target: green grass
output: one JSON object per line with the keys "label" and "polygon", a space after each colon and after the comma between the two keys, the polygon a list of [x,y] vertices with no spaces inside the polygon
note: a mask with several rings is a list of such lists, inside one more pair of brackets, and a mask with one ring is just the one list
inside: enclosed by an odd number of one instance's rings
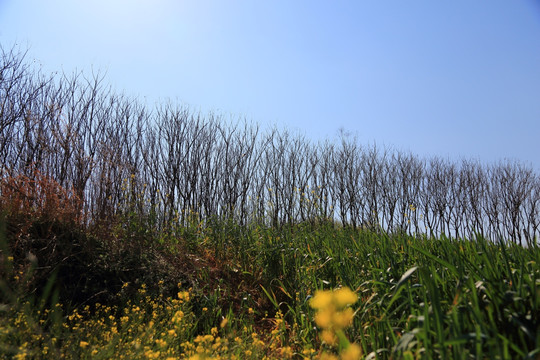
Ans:
{"label": "green grass", "polygon": [[[11,232],[2,240],[2,299],[0,323],[1,358],[11,358],[28,354],[27,358],[188,358],[197,354],[213,358],[315,358],[336,351],[321,341],[309,300],[317,291],[348,287],[358,294],[353,323],[345,332],[349,340],[361,346],[365,358],[396,359],[492,359],[539,358],[540,347],[540,248],[526,248],[510,243],[497,243],[481,238],[462,240],[376,233],[364,230],[353,230],[325,222],[276,228],[260,225],[241,226],[232,222],[213,220],[203,226],[197,221],[165,237],[135,225],[128,229],[94,230],[67,231],[63,226],[52,227],[42,234],[60,247],[90,239],[100,245],[91,249],[72,246],[78,255],[69,262],[50,263],[47,268],[35,263]],[[86,272],[83,277],[96,280],[79,287],[65,273],[65,269]],[[174,328],[174,316],[179,309],[184,313],[183,323]],[[178,291],[188,291],[190,300],[178,302]],[[78,291],[84,292],[86,300],[74,295]]]}

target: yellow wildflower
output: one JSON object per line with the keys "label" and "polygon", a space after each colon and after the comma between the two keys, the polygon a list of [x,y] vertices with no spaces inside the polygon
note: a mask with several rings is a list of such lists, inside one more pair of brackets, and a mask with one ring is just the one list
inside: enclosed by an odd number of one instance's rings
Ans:
{"label": "yellow wildflower", "polygon": [[292,358],[293,354],[292,348],[290,346],[286,346],[286,347],[281,348],[281,354],[283,357],[284,358]]}
{"label": "yellow wildflower", "polygon": [[335,328],[335,330],[345,328],[351,324],[354,314],[352,309],[347,306],[356,302],[358,298],[356,294],[346,287],[335,291],[317,291],[311,301],[311,307],[318,310],[315,316],[315,321],[318,326],[325,329]]}
{"label": "yellow wildflower", "polygon": [[326,308],[331,304],[333,299],[333,295],[331,291],[323,291],[317,290],[314,297],[311,299],[310,304],[313,309],[322,309]]}
{"label": "yellow wildflower", "polygon": [[184,301],[189,301],[189,292],[185,291],[178,292],[178,295],[179,300]]}
{"label": "yellow wildflower", "polygon": [[221,322],[220,327],[223,328],[227,325],[228,321],[228,319],[227,318],[223,318],[223,320]]}
{"label": "yellow wildflower", "polygon": [[331,346],[333,346],[337,344],[337,337],[333,331],[329,330],[323,330],[320,335],[322,340],[327,344]]}
{"label": "yellow wildflower", "polygon": [[334,294],[334,298],[337,306],[340,307],[344,307],[348,305],[354,304],[358,300],[358,296],[352,291],[349,288],[345,287],[346,288],[341,288],[335,291]]}
{"label": "yellow wildflower", "polygon": [[179,323],[181,322],[184,316],[184,314],[181,310],[177,310],[172,319],[173,322],[178,324]]}
{"label": "yellow wildflower", "polygon": [[362,351],[359,345],[355,344],[351,344],[348,348],[343,351],[342,351],[340,355],[342,360],[356,360],[360,359],[362,355]]}
{"label": "yellow wildflower", "polygon": [[354,315],[353,311],[351,308],[347,308],[342,311],[334,313],[332,319],[334,324],[336,328],[343,328],[347,327],[352,324],[352,322]]}

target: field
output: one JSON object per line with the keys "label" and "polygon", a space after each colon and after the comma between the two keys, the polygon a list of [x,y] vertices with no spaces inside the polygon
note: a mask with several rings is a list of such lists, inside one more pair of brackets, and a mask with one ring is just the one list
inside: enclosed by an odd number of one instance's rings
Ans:
{"label": "field", "polygon": [[[393,234],[344,227],[329,221],[274,227],[259,225],[242,226],[223,220],[203,221],[193,213],[189,225],[175,229],[174,236],[158,236],[143,219],[121,219],[107,226],[92,228],[82,226],[59,213],[8,212],[4,214],[1,267],[2,273],[2,300],[0,324],[1,358],[190,359],[303,359],[322,358],[411,359],[422,358],[487,359],[537,358],[540,353],[539,311],[540,307],[540,250],[536,246],[527,248],[511,243],[495,243],[481,238],[462,240]],[[348,287],[357,295],[340,302],[341,297]]]}
{"label": "field", "polygon": [[217,114],[204,115],[168,101],[152,108],[106,87],[100,74],[45,75],[26,62],[24,53],[0,48],[0,358],[5,359],[379,359],[540,359],[540,176],[529,166],[511,160],[488,165],[464,158],[460,163],[437,157],[422,158],[410,153],[363,144],[344,130],[338,138],[314,142],[298,134],[225,119]]}

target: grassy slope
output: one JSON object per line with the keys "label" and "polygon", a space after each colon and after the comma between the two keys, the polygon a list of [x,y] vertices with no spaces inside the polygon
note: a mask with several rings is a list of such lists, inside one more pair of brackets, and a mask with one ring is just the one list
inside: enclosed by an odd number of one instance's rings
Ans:
{"label": "grassy slope", "polygon": [[[167,235],[150,230],[143,221],[119,218],[116,224],[90,230],[77,228],[75,224],[48,218],[8,217],[7,235],[2,252],[2,314],[0,338],[4,354],[29,354],[33,357],[89,357],[176,358],[196,353],[199,345],[213,356],[248,358],[318,357],[327,346],[321,344],[308,301],[316,290],[348,286],[361,298],[353,307],[356,312],[347,336],[362,347],[364,355],[376,354],[381,358],[521,358],[534,355],[540,347],[539,311],[540,249],[493,243],[480,238],[464,241],[380,234],[341,228],[329,223],[315,225],[303,224],[279,229],[262,226],[242,227],[229,222],[213,221],[203,225],[196,221]],[[57,302],[62,303],[62,311],[53,311]],[[190,295],[178,298],[178,291],[186,291]],[[27,223],[23,233],[16,227]]]}

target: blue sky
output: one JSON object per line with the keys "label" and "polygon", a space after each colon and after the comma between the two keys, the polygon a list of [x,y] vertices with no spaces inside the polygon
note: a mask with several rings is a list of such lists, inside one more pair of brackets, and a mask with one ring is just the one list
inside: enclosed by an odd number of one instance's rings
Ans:
{"label": "blue sky", "polygon": [[213,111],[235,119],[245,118],[258,124],[297,131],[314,140],[335,137],[340,127],[356,134],[361,142],[389,146],[425,157],[436,155],[452,159],[473,158],[489,163],[507,158],[517,159],[540,170],[540,6],[539,0],[441,1],[426,0],[392,1],[307,1],[279,0],[266,1],[144,0],[0,0],[0,44],[7,49],[18,43],[45,72],[83,70],[88,74],[97,70],[106,71],[106,82],[118,91],[137,97],[151,106],[160,99],[170,98],[203,113]]}

